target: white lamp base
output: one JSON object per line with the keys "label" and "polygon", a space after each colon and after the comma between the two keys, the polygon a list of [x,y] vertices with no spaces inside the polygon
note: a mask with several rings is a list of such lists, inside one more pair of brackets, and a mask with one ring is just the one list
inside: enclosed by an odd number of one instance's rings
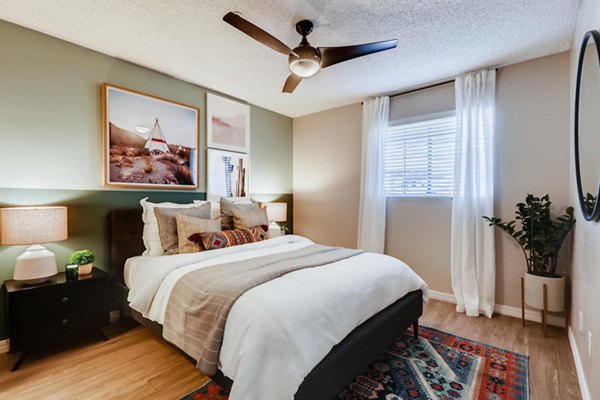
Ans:
{"label": "white lamp base", "polygon": [[45,282],[51,277],[57,274],[57,267],[55,257],[55,255],[43,246],[39,245],[34,245],[30,247],[16,259],[16,261],[13,279],[28,284],[32,284]]}

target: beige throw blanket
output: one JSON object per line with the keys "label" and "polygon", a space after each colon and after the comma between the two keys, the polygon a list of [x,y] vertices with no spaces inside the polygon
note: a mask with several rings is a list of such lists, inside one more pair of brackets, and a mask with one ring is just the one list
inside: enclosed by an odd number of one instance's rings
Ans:
{"label": "beige throw blanket", "polygon": [[188,273],[178,280],[171,293],[164,318],[163,335],[165,339],[171,342],[198,361],[197,367],[208,376],[216,374],[225,324],[228,314],[235,301],[245,292],[256,286],[297,270],[325,265],[357,255],[364,251],[316,245],[311,245],[298,250],[203,268]]}

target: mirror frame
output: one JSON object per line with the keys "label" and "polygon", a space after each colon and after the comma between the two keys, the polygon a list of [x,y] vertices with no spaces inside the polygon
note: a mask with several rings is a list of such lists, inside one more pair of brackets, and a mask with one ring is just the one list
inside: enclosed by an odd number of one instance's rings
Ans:
{"label": "mirror frame", "polygon": [[596,30],[587,31],[583,39],[580,51],[577,70],[575,100],[574,121],[574,145],[575,167],[577,186],[579,201],[582,213],[585,219],[589,221],[597,221],[600,217],[600,182],[596,194],[596,200],[593,209],[590,214],[585,203],[585,193],[583,193],[579,152],[579,116],[580,94],[580,89],[584,59],[586,51],[588,47],[588,42],[590,38],[594,38],[596,54],[600,69],[600,32]]}

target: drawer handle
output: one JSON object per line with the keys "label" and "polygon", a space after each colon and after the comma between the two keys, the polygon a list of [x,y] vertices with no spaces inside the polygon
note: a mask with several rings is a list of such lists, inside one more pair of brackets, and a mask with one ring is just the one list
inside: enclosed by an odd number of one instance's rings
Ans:
{"label": "drawer handle", "polygon": [[66,319],[64,319],[61,321],[62,325],[67,325],[68,323],[68,319],[64,318]]}
{"label": "drawer handle", "polygon": [[63,302],[61,303],[67,303],[69,300],[69,298],[65,296],[66,297],[63,297],[61,301]]}

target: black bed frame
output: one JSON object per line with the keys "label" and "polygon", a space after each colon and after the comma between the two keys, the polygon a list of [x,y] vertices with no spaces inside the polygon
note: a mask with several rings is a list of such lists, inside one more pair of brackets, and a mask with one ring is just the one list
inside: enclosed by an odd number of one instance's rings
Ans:
{"label": "black bed frame", "polygon": [[[422,292],[418,290],[408,294],[375,315],[355,329],[330,351],[326,357],[305,377],[295,396],[295,400],[333,400],[339,392],[359,373],[382,354],[389,345],[411,325],[416,338],[418,333],[418,319],[422,314]],[[142,240],[143,223],[141,217],[141,209],[112,210],[110,217],[111,273],[117,297],[123,300],[122,315],[129,315],[162,339],[162,325],[145,318],[127,305],[126,299],[128,290],[123,281],[123,270],[126,258],[142,254],[144,247]],[[212,379],[227,390],[231,387],[232,381],[219,371]],[[197,363],[175,346],[170,345],[192,362]]]}

